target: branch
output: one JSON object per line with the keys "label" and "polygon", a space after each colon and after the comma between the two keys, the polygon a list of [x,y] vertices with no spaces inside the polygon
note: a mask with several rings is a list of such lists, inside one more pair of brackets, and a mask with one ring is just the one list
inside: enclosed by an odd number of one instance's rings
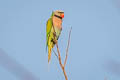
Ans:
{"label": "branch", "polygon": [[72,28],[72,26],[69,33],[68,42],[68,44],[66,50],[66,55],[64,63],[64,67],[65,67],[67,60],[68,55],[68,51],[70,43],[70,39]]}
{"label": "branch", "polygon": [[56,39],[56,44],[58,55],[59,63],[61,68],[62,68],[65,78],[65,80],[68,80],[66,72],[64,67],[61,61],[60,50],[59,52],[58,43]]}
{"label": "branch", "polygon": [[65,65],[67,61],[68,51],[69,46],[70,42],[70,38],[72,27],[71,28],[69,34],[68,45],[66,51],[66,55],[64,63],[64,66],[62,63],[59,49],[58,44],[58,42],[56,38],[56,34],[54,26],[54,23],[53,26],[54,33],[53,33],[56,45],[57,49],[58,57],[54,50],[53,51],[57,58],[58,58],[60,66],[61,67],[65,77],[65,80],[69,80],[68,79],[65,69]]}
{"label": "branch", "polygon": [[[56,43],[57,50],[58,54],[58,56],[55,56],[58,58],[61,69],[62,68],[65,78],[65,80],[68,80],[67,75],[65,69],[66,61],[67,63],[68,51],[70,43],[70,39],[72,28],[72,26],[69,33],[67,48],[66,51],[66,55],[64,63],[64,66],[61,61],[61,57],[58,45],[58,41],[57,40],[55,41]],[[55,55],[57,55],[56,53],[55,53],[54,51]]]}
{"label": "branch", "polygon": [[54,50],[52,49],[54,53],[58,60],[58,56]]}

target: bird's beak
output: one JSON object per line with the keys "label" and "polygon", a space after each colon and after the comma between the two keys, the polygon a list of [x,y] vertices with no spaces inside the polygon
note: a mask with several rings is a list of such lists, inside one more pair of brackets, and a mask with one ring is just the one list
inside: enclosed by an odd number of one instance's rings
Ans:
{"label": "bird's beak", "polygon": [[61,17],[64,18],[64,14],[61,14]]}

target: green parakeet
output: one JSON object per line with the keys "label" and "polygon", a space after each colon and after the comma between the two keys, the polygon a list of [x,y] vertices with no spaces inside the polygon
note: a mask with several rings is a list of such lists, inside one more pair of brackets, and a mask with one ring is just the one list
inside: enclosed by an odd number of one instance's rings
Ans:
{"label": "green parakeet", "polygon": [[64,17],[64,12],[60,10],[55,10],[57,11],[52,12],[52,14],[50,18],[48,20],[46,26],[46,47],[48,47],[48,64],[51,58],[51,56],[52,48],[53,48],[55,44],[55,40],[58,40],[59,37],[62,29],[62,21]]}

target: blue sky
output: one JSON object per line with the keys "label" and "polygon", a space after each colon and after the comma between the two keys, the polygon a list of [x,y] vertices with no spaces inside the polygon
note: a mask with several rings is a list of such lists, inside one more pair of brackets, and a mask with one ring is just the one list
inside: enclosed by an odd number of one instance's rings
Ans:
{"label": "blue sky", "polygon": [[[46,46],[46,22],[49,17],[54,10],[63,10],[65,13],[65,17],[63,21],[63,29],[60,37],[58,42],[61,53],[62,59],[64,60],[65,53],[65,49],[67,44],[68,35],[71,25],[72,27],[71,42],[70,44],[68,60],[66,66],[66,70],[68,77],[69,80],[104,80],[104,78],[107,78],[107,80],[120,80],[120,67],[119,69],[120,63],[120,57],[119,59],[120,53],[120,5],[119,7],[120,1],[118,0],[59,0],[61,1],[53,0],[1,0],[0,3],[0,48],[11,58],[23,67],[24,67],[26,71],[29,71],[41,80],[64,80],[64,75],[63,77],[62,71],[54,54],[52,54],[52,58],[48,69],[47,54],[45,50]],[[7,58],[8,57],[4,57],[1,61],[0,68],[0,76],[1,74],[0,80],[21,80],[16,75],[11,73],[11,71],[3,66],[2,65],[5,61],[3,60]],[[22,75],[23,72],[15,69],[16,74],[17,73],[21,72],[21,73],[17,75]]]}

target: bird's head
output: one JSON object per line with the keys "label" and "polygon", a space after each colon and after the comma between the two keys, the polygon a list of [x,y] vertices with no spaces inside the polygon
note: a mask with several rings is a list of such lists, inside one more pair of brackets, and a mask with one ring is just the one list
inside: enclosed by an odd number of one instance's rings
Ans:
{"label": "bird's head", "polygon": [[55,12],[54,10],[54,15],[52,15],[61,19],[65,18],[64,17],[64,12],[61,10],[56,10]]}

